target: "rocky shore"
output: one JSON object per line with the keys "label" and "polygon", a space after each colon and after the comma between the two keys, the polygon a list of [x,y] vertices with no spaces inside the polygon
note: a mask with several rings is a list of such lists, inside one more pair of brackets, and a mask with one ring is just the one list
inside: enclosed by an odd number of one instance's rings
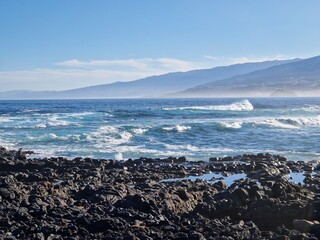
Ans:
{"label": "rocky shore", "polygon": [[[103,160],[79,157],[74,159],[56,158],[31,159],[28,152],[20,150],[15,151],[0,148],[0,239],[132,239],[188,239],[192,240],[221,239],[320,239],[320,176],[317,171],[320,167],[318,161],[302,162],[287,161],[286,157],[267,154],[249,155],[221,158],[213,158],[206,162],[189,162],[183,157],[178,158],[156,159],[143,158],[125,161]],[[225,181],[230,177],[245,176],[232,182]],[[304,178],[297,182],[292,177],[295,173]],[[199,176],[195,181],[189,180],[190,176]],[[201,176],[212,177],[206,180],[201,179]]]}

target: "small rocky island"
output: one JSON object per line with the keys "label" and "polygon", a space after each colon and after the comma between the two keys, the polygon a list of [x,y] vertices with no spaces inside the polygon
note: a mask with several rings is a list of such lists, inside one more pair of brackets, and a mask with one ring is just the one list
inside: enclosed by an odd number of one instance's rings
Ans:
{"label": "small rocky island", "polygon": [[[118,239],[187,239],[194,240],[219,239],[318,239],[320,235],[320,176],[317,171],[320,167],[318,161],[301,162],[287,161],[286,157],[267,154],[249,155],[211,159],[207,162],[189,162],[184,157],[176,158],[156,159],[142,158],[133,160],[121,161],[84,158],[67,159],[62,157],[55,157],[38,159],[30,157],[30,151],[0,149],[0,239],[7,239]],[[295,179],[298,175],[302,179]]]}

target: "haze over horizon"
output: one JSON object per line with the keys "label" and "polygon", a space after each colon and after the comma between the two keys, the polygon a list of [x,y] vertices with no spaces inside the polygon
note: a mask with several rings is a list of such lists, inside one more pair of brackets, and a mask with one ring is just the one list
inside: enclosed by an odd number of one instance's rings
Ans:
{"label": "haze over horizon", "polygon": [[315,23],[320,21],[319,11],[320,2],[315,0],[305,1],[273,1],[264,2],[248,1],[244,2],[232,1],[224,2],[204,0],[200,2],[190,1],[170,1],[152,2],[145,0],[137,2],[129,1],[109,2],[98,0],[88,2],[83,0],[66,2],[61,0],[46,2],[38,0],[20,1],[0,1],[0,26],[2,33],[0,40],[0,91],[21,90],[62,90],[122,81],[128,81],[171,72],[209,68],[237,63],[289,59],[297,57],[304,58],[320,55],[320,30]]}

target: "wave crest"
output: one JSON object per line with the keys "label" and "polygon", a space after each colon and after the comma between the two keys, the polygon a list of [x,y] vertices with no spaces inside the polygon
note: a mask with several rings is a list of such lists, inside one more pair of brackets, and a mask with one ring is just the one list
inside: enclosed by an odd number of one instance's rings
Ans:
{"label": "wave crest", "polygon": [[177,126],[169,127],[163,127],[163,130],[168,131],[184,132],[185,131],[191,129],[191,128],[190,126],[176,125]]}
{"label": "wave crest", "polygon": [[304,126],[308,126],[312,127],[316,126],[320,126],[320,116],[315,116],[313,117],[284,117],[265,119],[257,119],[249,121],[248,122],[248,123],[252,123],[260,125],[269,125],[274,127],[292,129],[297,129]]}
{"label": "wave crest", "polygon": [[135,128],[131,131],[134,131],[132,132],[138,135],[141,135],[147,131],[149,130],[145,128]]}
{"label": "wave crest", "polygon": [[0,122],[10,122],[13,120],[11,118],[7,117],[0,116]]}
{"label": "wave crest", "polygon": [[225,111],[250,111],[254,110],[254,107],[249,100],[245,99],[246,100],[239,101],[226,105],[218,105],[198,106],[194,106],[175,108],[162,108],[162,110],[198,110]]}
{"label": "wave crest", "polygon": [[242,122],[230,122],[232,123],[220,122],[222,123],[218,123],[224,128],[234,129],[238,129],[242,128]]}
{"label": "wave crest", "polygon": [[287,122],[291,124],[303,126],[320,126],[320,116],[317,116],[313,117],[294,117],[286,119],[279,119],[286,122]]}

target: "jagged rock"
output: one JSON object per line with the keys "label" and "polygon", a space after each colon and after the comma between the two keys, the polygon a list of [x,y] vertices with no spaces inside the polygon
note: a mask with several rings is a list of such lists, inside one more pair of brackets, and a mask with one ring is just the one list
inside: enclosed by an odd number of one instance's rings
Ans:
{"label": "jagged rock", "polygon": [[[100,160],[89,158],[76,158],[72,160],[60,157],[37,159],[27,159],[29,152],[9,150],[0,147],[0,239],[157,239],[314,239],[320,237],[320,224],[315,221],[320,219],[320,176],[311,172],[307,174],[304,183],[296,184],[289,182],[286,175],[294,171],[312,170],[319,162],[292,162],[283,157],[269,154],[247,155],[212,159],[208,162],[189,162],[183,157],[171,157],[163,159],[140,158],[126,161]],[[210,181],[199,180],[193,181],[160,181],[164,179],[179,178],[195,175],[200,176],[212,172],[224,175],[225,181],[216,181],[222,178],[215,178]],[[228,176],[237,173],[245,173],[248,178],[227,184]]]}

